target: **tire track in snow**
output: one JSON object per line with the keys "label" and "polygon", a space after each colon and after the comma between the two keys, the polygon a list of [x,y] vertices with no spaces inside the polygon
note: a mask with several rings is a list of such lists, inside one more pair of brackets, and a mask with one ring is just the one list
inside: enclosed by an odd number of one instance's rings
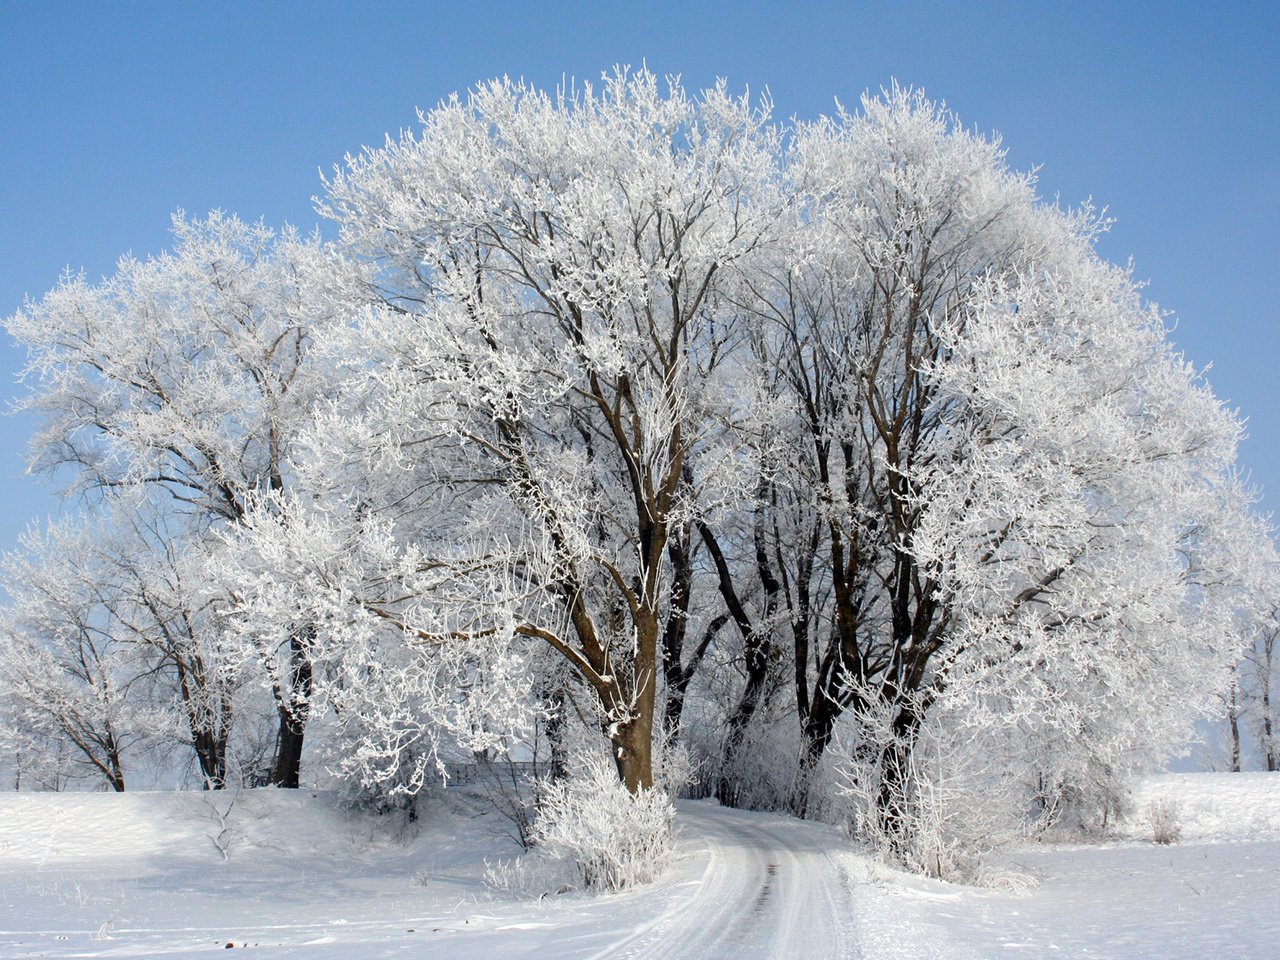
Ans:
{"label": "tire track in snow", "polygon": [[835,858],[840,840],[814,824],[763,816],[701,804],[683,805],[679,819],[685,837],[706,849],[708,862],[693,895],[645,926],[593,956],[590,960],[774,960],[855,957],[852,897],[849,892],[847,872]]}

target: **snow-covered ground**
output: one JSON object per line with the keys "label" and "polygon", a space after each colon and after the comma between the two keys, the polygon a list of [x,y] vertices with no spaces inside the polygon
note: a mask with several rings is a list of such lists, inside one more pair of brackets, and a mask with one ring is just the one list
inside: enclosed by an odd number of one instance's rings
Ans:
{"label": "snow-covered ground", "polygon": [[485,861],[512,857],[518,849],[500,835],[502,820],[476,815],[475,805],[454,803],[426,812],[420,825],[395,829],[388,820],[352,814],[321,793],[258,790],[224,796],[192,794],[0,794],[0,957],[183,956],[235,946],[273,957],[541,957],[782,957],[807,944],[806,957],[853,956],[848,870],[854,859],[833,829],[694,802],[681,807],[681,857],[660,883],[635,892],[599,897],[576,893],[531,901],[495,891],[484,884]]}
{"label": "snow-covered ground", "polygon": [[575,893],[523,901],[484,885],[484,861],[510,857],[516,850],[474,803],[440,801],[413,827],[350,813],[321,793],[262,790],[217,797],[197,794],[0,794],[0,957],[183,957],[234,946],[272,957],[602,958],[929,958],[1052,957],[1273,959],[1280,948],[1280,775],[1176,775],[1144,783],[1136,809],[1165,797],[1178,803],[1184,838],[1176,847],[1155,846],[1140,815],[1106,845],[1025,847],[1011,855],[1009,868],[1037,876],[1041,884],[1022,893],[964,888],[911,877],[868,864],[832,828],[693,802],[680,805],[681,857],[660,882],[642,890],[600,897]]}
{"label": "snow-covered ground", "polygon": [[[1178,774],[1148,778],[1135,792],[1132,817],[1118,827],[1114,841],[1085,845],[1046,844],[1024,847],[1004,857],[1010,875],[1026,875],[1039,883],[1021,893],[956,887],[872,866],[856,889],[859,939],[865,958],[976,960],[1003,957],[1107,958],[1117,960],[1275,960],[1280,951],[1280,774]],[[1181,828],[1181,841],[1163,847],[1152,842],[1151,804],[1169,803]]]}

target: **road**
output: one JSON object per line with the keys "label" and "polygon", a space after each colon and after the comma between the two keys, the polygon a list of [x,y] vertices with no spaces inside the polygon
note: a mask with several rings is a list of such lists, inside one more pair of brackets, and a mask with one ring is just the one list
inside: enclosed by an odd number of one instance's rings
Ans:
{"label": "road", "polygon": [[682,805],[679,818],[683,847],[689,860],[702,866],[696,885],[677,887],[685,894],[676,902],[667,902],[651,922],[593,955],[591,960],[710,960],[721,957],[742,960],[824,960],[856,956],[854,910],[845,841],[832,829],[809,823],[753,814],[700,803]]}

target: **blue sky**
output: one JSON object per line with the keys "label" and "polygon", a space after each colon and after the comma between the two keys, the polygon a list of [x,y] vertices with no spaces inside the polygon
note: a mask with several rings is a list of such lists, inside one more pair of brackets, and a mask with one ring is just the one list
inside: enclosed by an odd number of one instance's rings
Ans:
{"label": "blue sky", "polygon": [[[1175,341],[1251,423],[1241,459],[1272,510],[1280,501],[1280,314],[1275,286],[1280,265],[1280,4],[1272,3],[744,3],[475,2],[357,3],[36,3],[8,0],[0,8],[0,315],[51,288],[66,265],[101,277],[126,250],[142,256],[166,247],[169,213],[178,207],[199,215],[213,208],[311,228],[320,175],[349,153],[415,123],[416,111],[482,79],[507,74],[552,87],[565,75],[592,79],[615,63],[647,64],[657,73],[678,73],[694,89],[726,76],[735,88],[770,89],[779,115],[812,118],[896,79],[948,102],[971,127],[1002,133],[1014,168],[1040,167],[1041,194],[1072,206],[1091,196],[1118,220],[1100,248],[1110,260],[1133,263],[1151,298],[1175,313]],[[23,476],[22,452],[32,425],[12,416],[0,424],[0,549],[8,549],[31,518],[58,510],[50,482]],[[7,342],[0,345],[0,393],[9,397],[22,354]]]}

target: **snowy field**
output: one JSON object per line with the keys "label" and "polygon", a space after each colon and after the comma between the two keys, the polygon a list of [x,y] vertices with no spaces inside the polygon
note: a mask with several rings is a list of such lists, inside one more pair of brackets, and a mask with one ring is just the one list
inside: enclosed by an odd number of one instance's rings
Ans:
{"label": "snowy field", "polygon": [[[1035,877],[1039,884],[1023,892],[968,889],[912,877],[869,864],[829,827],[719,808],[704,801],[680,805],[681,858],[659,883],[641,890],[598,898],[574,892],[530,901],[493,890],[484,883],[485,862],[513,856],[514,844],[499,835],[501,823],[460,798],[437,802],[415,826],[350,814],[324,794],[261,790],[217,797],[195,794],[0,794],[0,957],[186,957],[235,947],[266,957],[606,958],[956,958],[1033,957],[1274,959],[1280,946],[1280,775],[1213,775],[1153,777],[1140,790],[1134,817],[1106,844],[1028,846],[1009,855],[1008,870]],[[1183,837],[1175,846],[1155,846],[1144,813],[1156,799],[1174,802]]]}
{"label": "snowy field", "polygon": [[[1178,774],[1150,778],[1136,791],[1133,818],[1120,826],[1113,841],[1088,845],[1040,845],[1022,848],[1004,858],[1010,873],[1031,876],[1038,885],[1019,893],[961,888],[872,867],[856,896],[861,955],[868,958],[972,960],[1005,957],[1113,958],[1117,960],[1272,960],[1280,956],[1280,778],[1280,774]],[[1153,801],[1172,803],[1183,835],[1179,843],[1169,846],[1154,845],[1148,812]]]}

